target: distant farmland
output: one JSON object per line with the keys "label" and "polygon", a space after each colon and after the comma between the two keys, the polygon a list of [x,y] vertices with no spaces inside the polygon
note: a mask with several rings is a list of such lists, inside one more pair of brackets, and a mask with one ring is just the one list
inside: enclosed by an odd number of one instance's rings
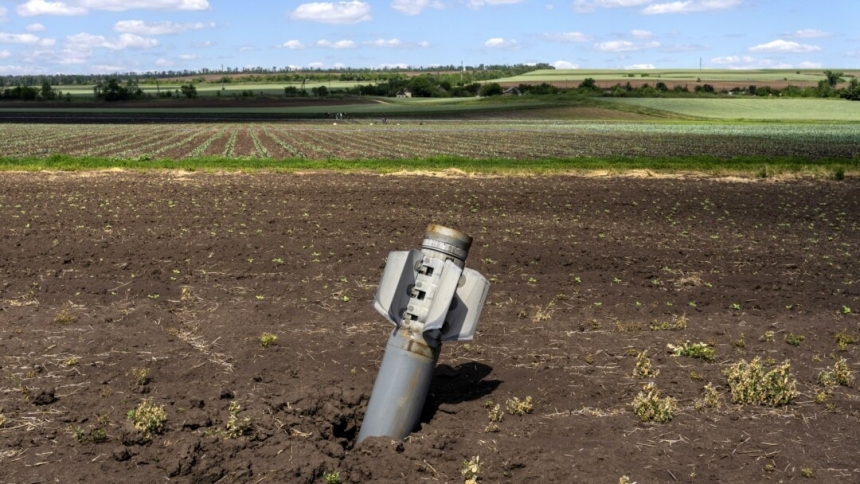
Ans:
{"label": "distant farmland", "polygon": [[860,122],[860,108],[857,104],[842,100],[830,99],[777,99],[744,97],[736,99],[678,98],[600,98],[608,102],[660,110],[692,117],[729,120],[773,120],[796,121],[845,121]]}
{"label": "distant farmland", "polygon": [[[565,87],[575,86],[587,78],[595,79],[599,85],[606,86],[629,82],[637,86],[646,83],[663,82],[670,86],[677,85],[691,85],[708,83],[721,88],[730,88],[735,86],[768,85],[775,87],[782,87],[786,85],[805,86],[817,85],[818,81],[824,79],[823,70],[730,70],[698,69],[682,70],[675,69],[663,70],[622,70],[552,69],[534,71],[518,76],[500,79],[496,81],[503,84],[539,84],[544,82]],[[844,71],[847,77],[860,75],[860,71]]]}

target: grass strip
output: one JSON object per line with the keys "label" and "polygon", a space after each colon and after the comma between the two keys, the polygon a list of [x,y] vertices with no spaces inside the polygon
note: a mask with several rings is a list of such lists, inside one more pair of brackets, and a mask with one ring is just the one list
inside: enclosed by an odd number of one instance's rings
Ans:
{"label": "grass strip", "polygon": [[689,172],[721,175],[738,174],[764,178],[788,174],[798,174],[837,179],[860,174],[860,159],[810,159],[806,158],[753,156],[747,157],[721,158],[706,156],[682,157],[615,157],[593,158],[562,158],[527,160],[502,158],[473,159],[460,157],[438,157],[407,159],[338,159],[312,160],[301,158],[276,159],[211,157],[189,158],[177,160],[167,159],[121,159],[101,157],[78,157],[63,155],[53,155],[48,157],[0,158],[0,171],[70,171],[116,169],[139,170],[161,170],[294,171],[317,170],[346,171],[369,171],[385,173],[404,171],[438,171],[457,169],[468,173],[489,174],[529,173],[534,174],[586,171],[607,171],[620,174],[626,171],[641,170],[659,173],[679,173]]}

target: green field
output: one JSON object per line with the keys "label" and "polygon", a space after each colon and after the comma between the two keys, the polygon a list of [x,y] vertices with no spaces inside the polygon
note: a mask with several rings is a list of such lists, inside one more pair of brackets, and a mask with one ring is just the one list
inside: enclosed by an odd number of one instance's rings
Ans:
{"label": "green field", "polygon": [[[771,82],[780,82],[815,83],[825,78],[821,70],[739,70],[691,69],[687,70],[671,69],[639,70],[591,70],[577,69],[571,70],[558,69],[554,70],[539,70],[518,76],[500,79],[495,82],[504,83],[517,83],[530,84],[562,82],[580,82],[587,78],[592,78],[598,81],[623,81],[635,79],[644,80],[683,81],[696,82],[697,78],[704,82],[730,82],[760,84]],[[845,72],[849,75],[859,75],[856,71]]]}
{"label": "green field", "polygon": [[842,100],[818,99],[786,99],[752,98],[733,99],[683,98],[600,98],[601,102],[614,103],[629,106],[666,111],[696,118],[731,120],[762,120],[808,122],[825,121],[860,122],[860,104]]}
{"label": "green field", "polygon": [[[243,91],[252,91],[254,95],[277,96],[284,96],[284,87],[293,86],[300,89],[301,83],[227,83],[222,86],[220,83],[195,83],[199,96],[217,96],[220,91],[221,96],[241,95]],[[69,94],[74,98],[92,98],[95,85],[58,85],[53,88],[65,94]],[[312,88],[323,86],[331,90],[340,90],[357,87],[358,83],[350,81],[332,81],[330,82],[307,82],[304,87],[309,93]],[[155,96],[160,92],[180,90],[181,83],[162,83],[158,86],[151,84],[143,84],[139,86],[144,93]]]}

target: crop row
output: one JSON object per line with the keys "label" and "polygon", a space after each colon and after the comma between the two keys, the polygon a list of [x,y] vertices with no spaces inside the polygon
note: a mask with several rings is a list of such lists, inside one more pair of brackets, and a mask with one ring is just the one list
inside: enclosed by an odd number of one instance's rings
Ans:
{"label": "crop row", "polygon": [[346,124],[291,124],[261,123],[255,124],[107,125],[6,125],[0,144],[0,157],[50,156],[54,154],[107,157],[122,159],[179,159],[218,155],[225,158],[398,159],[443,156],[526,159],[621,156],[796,156],[814,158],[860,158],[860,126],[851,124],[803,125],[758,124],[752,125],[725,124],[565,123],[480,123],[459,122],[409,123],[384,125],[354,122]]}

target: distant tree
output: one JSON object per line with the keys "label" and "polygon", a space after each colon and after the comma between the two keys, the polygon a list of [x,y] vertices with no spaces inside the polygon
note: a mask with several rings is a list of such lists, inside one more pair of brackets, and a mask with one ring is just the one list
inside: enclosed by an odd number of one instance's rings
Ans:
{"label": "distant tree", "polygon": [[57,93],[53,89],[50,83],[46,79],[42,84],[41,91],[40,89],[40,94],[43,99],[49,100],[57,98]]}
{"label": "distant tree", "polygon": [[181,91],[182,95],[189,99],[198,97],[198,93],[196,88],[193,83],[186,83],[181,86]]}
{"label": "distant tree", "polygon": [[586,78],[579,84],[578,88],[581,89],[587,89],[594,90],[598,88],[595,79],[591,78]]}
{"label": "distant tree", "polygon": [[658,82],[657,82],[655,86],[656,90],[662,93],[664,93],[668,91],[668,87],[664,82],[660,81]]}
{"label": "distant tree", "polygon": [[320,97],[325,97],[329,95],[329,91],[326,86],[322,85],[311,89],[313,95]]}
{"label": "distant tree", "polygon": [[844,89],[841,95],[844,99],[856,101],[860,101],[860,79],[854,77],[850,82],[848,87]]}
{"label": "distant tree", "polygon": [[831,87],[835,87],[839,83],[844,81],[843,72],[838,72],[829,70],[825,70],[824,73],[826,80],[827,84]]}
{"label": "distant tree", "polygon": [[433,97],[437,92],[437,85],[430,75],[421,75],[413,77],[410,81],[408,85],[413,97]]}
{"label": "distant tree", "polygon": [[495,82],[490,83],[485,84],[481,87],[480,94],[482,96],[493,96],[500,95],[504,92],[500,84]]}

